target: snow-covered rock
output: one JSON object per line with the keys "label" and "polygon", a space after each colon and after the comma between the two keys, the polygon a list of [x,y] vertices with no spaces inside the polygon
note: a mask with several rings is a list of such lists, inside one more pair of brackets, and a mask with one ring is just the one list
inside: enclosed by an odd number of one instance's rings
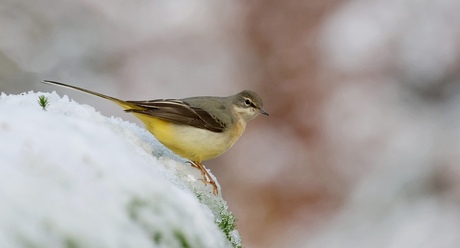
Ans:
{"label": "snow-covered rock", "polygon": [[[103,116],[88,105],[82,105],[54,93],[38,93],[30,92],[19,95],[0,94],[0,247],[169,247],[241,247],[240,236],[234,228],[234,219],[221,195],[213,196],[211,186],[206,186],[200,181],[201,173],[161,145],[151,134],[141,127],[118,118]],[[46,97],[49,103],[45,110],[37,102],[40,96]]]}

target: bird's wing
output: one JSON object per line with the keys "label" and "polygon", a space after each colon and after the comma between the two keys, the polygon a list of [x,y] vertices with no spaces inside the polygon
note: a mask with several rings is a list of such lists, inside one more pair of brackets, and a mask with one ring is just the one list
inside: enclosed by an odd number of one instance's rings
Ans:
{"label": "bird's wing", "polygon": [[194,126],[195,127],[208,130],[214,132],[224,132],[226,125],[206,111],[198,107],[193,107],[184,101],[172,99],[165,99],[163,100],[137,101],[126,101],[141,108],[132,108],[124,110],[127,112],[137,113],[147,115],[168,121],[178,124]]}

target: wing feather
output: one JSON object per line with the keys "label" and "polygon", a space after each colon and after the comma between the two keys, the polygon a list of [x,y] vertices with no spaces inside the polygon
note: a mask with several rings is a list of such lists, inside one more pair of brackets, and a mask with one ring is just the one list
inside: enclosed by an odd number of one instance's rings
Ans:
{"label": "wing feather", "polygon": [[148,115],[178,124],[194,126],[195,127],[208,130],[214,132],[223,132],[226,126],[217,118],[201,108],[191,106],[186,102],[174,99],[166,99],[162,100],[140,101],[126,101],[140,108],[133,108],[124,110],[128,112],[138,113]]}

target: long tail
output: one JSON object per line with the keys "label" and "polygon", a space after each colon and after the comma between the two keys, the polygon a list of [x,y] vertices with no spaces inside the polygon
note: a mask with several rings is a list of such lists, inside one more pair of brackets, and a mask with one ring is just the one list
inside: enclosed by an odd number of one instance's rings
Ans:
{"label": "long tail", "polygon": [[95,95],[102,98],[109,100],[119,105],[125,109],[135,108],[135,105],[119,99],[109,96],[99,93],[82,88],[62,83],[54,81],[47,80],[43,80],[42,83],[52,85],[54,85],[84,92],[88,94]]}

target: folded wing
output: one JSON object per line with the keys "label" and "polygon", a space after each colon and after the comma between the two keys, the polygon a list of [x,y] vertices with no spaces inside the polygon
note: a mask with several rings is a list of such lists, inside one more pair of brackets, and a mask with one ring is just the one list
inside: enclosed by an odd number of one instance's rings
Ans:
{"label": "folded wing", "polygon": [[177,124],[194,126],[195,127],[208,130],[214,132],[223,132],[225,129],[225,124],[201,108],[191,106],[187,103],[179,100],[171,99],[167,99],[163,100],[139,101],[125,101],[132,104],[140,108],[135,108],[125,109],[125,111],[135,113],[148,115],[157,118],[172,122]]}

